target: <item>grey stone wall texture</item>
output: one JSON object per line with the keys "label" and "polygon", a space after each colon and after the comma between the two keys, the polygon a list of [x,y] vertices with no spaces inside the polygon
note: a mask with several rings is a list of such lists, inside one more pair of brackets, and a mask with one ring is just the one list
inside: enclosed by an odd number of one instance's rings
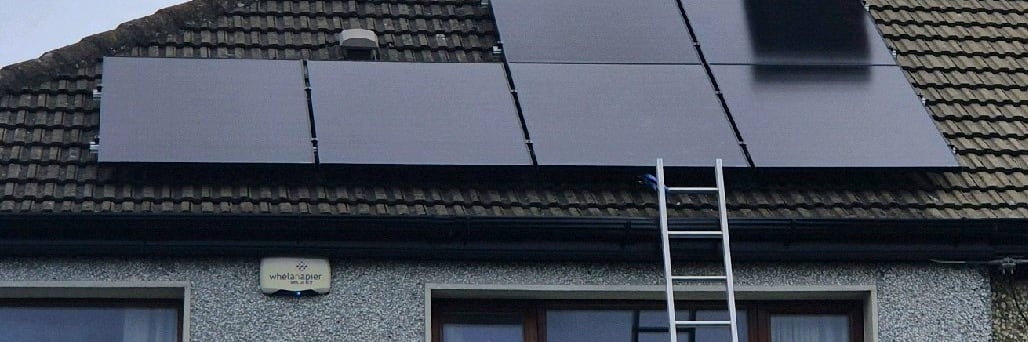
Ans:
{"label": "grey stone wall texture", "polygon": [[996,342],[1019,342],[1028,341],[1028,280],[1013,280],[1008,276],[993,273],[993,299],[994,315],[993,326]]}
{"label": "grey stone wall texture", "polygon": [[[649,285],[662,283],[660,264],[616,263],[507,263],[332,260],[332,292],[325,296],[296,299],[264,296],[258,290],[259,260],[255,258],[201,259],[0,259],[0,281],[192,281],[191,340],[196,341],[424,341],[424,299],[426,283],[532,285]],[[879,340],[883,342],[902,341],[988,341],[992,339],[991,290],[988,274],[980,269],[929,264],[888,264],[736,264],[737,285],[874,285],[878,288],[879,310]]]}

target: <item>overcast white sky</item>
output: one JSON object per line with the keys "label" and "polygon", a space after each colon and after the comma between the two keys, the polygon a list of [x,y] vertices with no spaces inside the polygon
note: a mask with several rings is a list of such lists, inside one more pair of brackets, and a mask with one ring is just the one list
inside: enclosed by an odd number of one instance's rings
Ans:
{"label": "overcast white sky", "polygon": [[0,67],[26,60],[37,58],[45,52],[77,42],[87,36],[109,30],[124,22],[149,15],[160,9],[185,2],[189,0],[0,0]]}

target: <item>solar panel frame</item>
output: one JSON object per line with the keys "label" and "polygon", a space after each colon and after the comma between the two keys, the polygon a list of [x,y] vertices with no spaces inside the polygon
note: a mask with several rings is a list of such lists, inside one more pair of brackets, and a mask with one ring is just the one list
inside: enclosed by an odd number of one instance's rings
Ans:
{"label": "solar panel frame", "polygon": [[505,56],[508,62],[561,63],[650,63],[695,64],[700,62],[692,45],[688,29],[674,0],[595,1],[585,0],[492,0],[491,4],[499,32],[502,39]]}
{"label": "solar panel frame", "polygon": [[713,65],[712,70],[756,167],[955,167],[959,165],[940,132],[898,66],[816,67]]}
{"label": "solar panel frame", "polygon": [[310,61],[308,67],[319,146],[319,161],[324,164],[471,165],[531,165],[532,161],[503,66],[495,63],[417,63]]}
{"label": "solar panel frame", "polygon": [[[808,15],[793,13],[781,8],[773,12],[785,17],[760,18],[746,7],[756,3],[763,3],[769,6],[783,7],[781,1],[769,2],[762,0],[681,0],[693,30],[709,64],[796,65],[898,65],[891,51],[885,44],[872,19],[857,0],[833,0],[841,4],[851,1],[853,7],[843,11],[846,16],[860,16],[840,19],[832,19],[830,23],[842,25],[847,22],[861,27],[836,27],[834,33],[830,27],[803,29],[803,23],[810,23],[812,18],[824,17],[824,13],[815,13]],[[813,37],[783,37],[788,41],[756,42],[754,36],[771,28],[786,26],[781,23],[792,19],[797,21],[796,34],[808,34]],[[861,37],[847,37],[860,46],[848,46],[853,49],[866,49],[861,56],[853,56],[859,51],[847,51],[836,45],[836,51],[827,51],[833,47],[817,46],[818,42],[841,40],[841,34],[857,34]],[[785,44],[781,51],[764,53],[771,55],[761,56],[761,45]],[[829,4],[833,2],[826,0],[801,0]],[[815,44],[804,48],[803,44]]]}
{"label": "solar panel frame", "polygon": [[99,126],[100,146],[98,157],[99,162],[126,163],[270,163],[301,164],[314,162],[301,61],[159,58],[105,57],[103,63],[103,93]]}
{"label": "solar panel frame", "polygon": [[622,65],[600,64],[515,64],[510,65],[526,124],[533,140],[538,163],[544,165],[618,166],[652,166],[657,158],[663,158],[668,166],[711,166],[716,158],[722,158],[726,166],[749,166],[702,66],[696,65]]}

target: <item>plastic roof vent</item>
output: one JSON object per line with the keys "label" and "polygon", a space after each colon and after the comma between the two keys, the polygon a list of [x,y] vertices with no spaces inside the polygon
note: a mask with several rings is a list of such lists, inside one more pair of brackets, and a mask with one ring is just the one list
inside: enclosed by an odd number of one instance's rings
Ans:
{"label": "plastic roof vent", "polygon": [[377,60],[379,45],[377,34],[373,31],[365,29],[348,29],[342,31],[339,36],[340,44],[343,50],[344,59],[351,60]]}

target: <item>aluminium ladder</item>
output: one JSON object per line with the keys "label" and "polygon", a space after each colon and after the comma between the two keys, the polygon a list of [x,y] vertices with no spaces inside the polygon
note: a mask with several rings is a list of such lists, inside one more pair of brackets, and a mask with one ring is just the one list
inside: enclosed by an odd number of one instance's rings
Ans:
{"label": "aluminium ladder", "polygon": [[[677,328],[684,327],[690,328],[703,327],[726,327],[731,330],[732,342],[738,342],[737,319],[734,290],[734,282],[730,251],[727,213],[725,201],[725,189],[721,159],[716,159],[715,166],[716,187],[669,187],[665,185],[663,160],[658,158],[656,169],[656,188],[658,195],[660,219],[659,224],[661,232],[666,300],[668,318],[670,341],[677,342]],[[714,321],[706,320],[686,321],[678,320],[676,316],[674,293],[673,289],[674,281],[698,281],[705,282],[716,281],[725,283],[726,295],[729,317],[729,321]],[[724,271],[723,275],[672,275],[670,248],[670,241],[671,237],[680,238],[721,239]],[[668,227],[667,195],[671,193],[696,193],[707,194],[716,193],[718,198],[718,211],[720,222],[720,230],[698,231],[692,230],[670,231]]]}

